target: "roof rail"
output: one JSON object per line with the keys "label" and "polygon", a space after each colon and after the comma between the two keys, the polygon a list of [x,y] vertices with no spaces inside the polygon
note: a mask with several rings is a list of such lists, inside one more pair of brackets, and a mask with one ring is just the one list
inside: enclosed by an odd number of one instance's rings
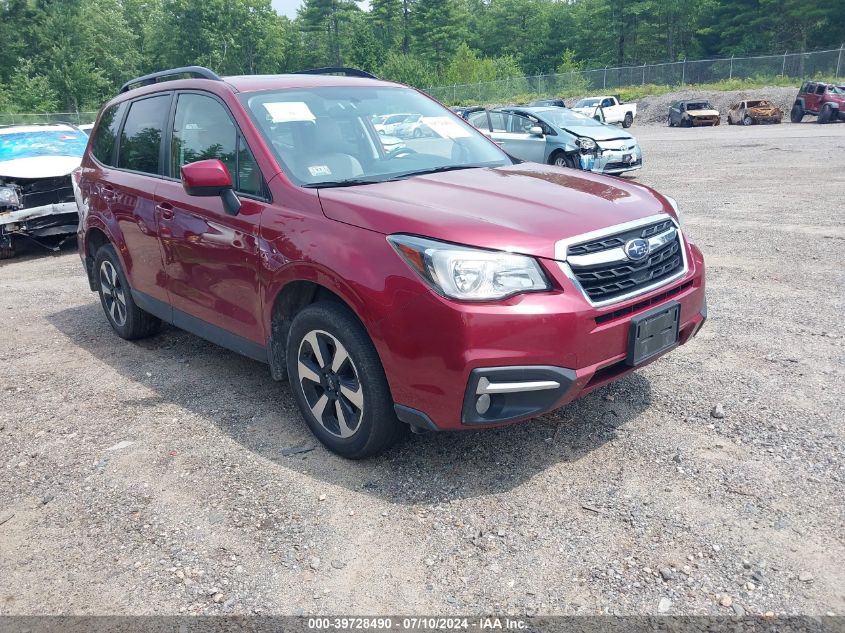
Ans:
{"label": "roof rail", "polygon": [[318,68],[295,71],[291,74],[312,74],[316,75],[337,74],[342,74],[346,76],[376,79],[378,78],[369,72],[354,68],[348,67],[321,67],[323,68]]}
{"label": "roof rail", "polygon": [[141,86],[149,85],[157,83],[159,79],[179,75],[189,75],[195,78],[201,78],[218,81],[223,81],[217,74],[207,68],[199,66],[186,66],[153,73],[138,77],[127,82],[121,87],[119,94],[128,91],[131,87],[136,85]]}

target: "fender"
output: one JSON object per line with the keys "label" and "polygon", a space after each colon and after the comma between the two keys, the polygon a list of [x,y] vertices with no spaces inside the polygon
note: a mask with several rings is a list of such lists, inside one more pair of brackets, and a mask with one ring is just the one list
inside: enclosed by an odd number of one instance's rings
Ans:
{"label": "fender", "polygon": [[798,105],[799,106],[803,109],[807,109],[805,107],[805,103],[804,98],[796,98],[794,105]]}
{"label": "fender", "polygon": [[127,264],[127,260],[131,258],[120,230],[117,224],[114,220],[113,216],[110,216],[111,222],[107,224],[103,221],[102,216],[91,216],[90,214],[86,216],[82,242],[81,246],[83,250],[80,254],[85,262],[87,271],[89,276],[89,283],[92,291],[97,290],[96,283],[93,276],[93,258],[89,263],[89,237],[92,229],[97,229],[104,233],[109,242],[114,248],[116,252],[124,271],[128,271]]}

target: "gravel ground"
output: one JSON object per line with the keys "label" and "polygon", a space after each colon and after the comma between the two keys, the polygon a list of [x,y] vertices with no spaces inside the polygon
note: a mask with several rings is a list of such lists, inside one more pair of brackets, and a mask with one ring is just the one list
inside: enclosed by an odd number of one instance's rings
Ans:
{"label": "gravel ground", "polygon": [[0,614],[353,613],[656,614],[845,613],[843,373],[845,230],[842,217],[844,125],[803,124],[749,128],[673,129],[646,126],[635,130],[644,148],[647,166],[635,178],[678,198],[687,231],[707,255],[710,321],[694,341],[625,380],[531,423],[502,430],[412,437],[379,459],[361,463],[345,462],[317,445],[299,417],[287,385],[274,383],[264,367],[172,328],[144,342],[127,343],[113,335],[87,286],[77,254],[35,255],[0,264],[0,313],[5,317],[0,365]]}

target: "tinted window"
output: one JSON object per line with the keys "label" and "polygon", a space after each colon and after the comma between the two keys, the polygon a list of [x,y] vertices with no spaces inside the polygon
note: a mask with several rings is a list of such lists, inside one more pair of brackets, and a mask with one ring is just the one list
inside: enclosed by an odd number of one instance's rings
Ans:
{"label": "tinted window", "polygon": [[175,178],[179,178],[182,165],[202,160],[218,159],[224,162],[229,170],[236,191],[257,196],[265,196],[265,190],[262,177],[254,157],[243,139],[225,107],[214,98],[197,94],[182,94],[178,97],[173,130],[170,175]]}
{"label": "tinted window", "polygon": [[237,160],[237,178],[236,189],[242,193],[263,197],[266,195],[265,189],[262,176],[253,155],[247,146],[243,138],[239,138],[239,148]]}
{"label": "tinted window", "polygon": [[207,159],[220,159],[225,163],[233,177],[237,174],[236,164],[237,130],[228,113],[222,105],[213,98],[196,94],[180,94],[177,103],[171,148],[171,177],[179,178],[181,167],[186,164]]}
{"label": "tinted window", "polygon": [[108,165],[113,165],[113,151],[115,144],[117,132],[123,112],[125,109],[125,103],[110,106],[102,115],[92,142],[92,152],[96,159],[103,164]]}
{"label": "tinted window", "polygon": [[473,113],[467,119],[471,124],[477,128],[485,130],[489,129],[487,118],[487,113],[483,111],[481,112]]}
{"label": "tinted window", "polygon": [[119,148],[118,167],[153,174],[159,174],[159,155],[161,143],[161,137],[170,103],[170,95],[161,95],[133,102],[129,109],[121,136]]}
{"label": "tinted window", "polygon": [[825,86],[823,85],[818,85],[816,89],[816,94],[823,94],[825,91]]}

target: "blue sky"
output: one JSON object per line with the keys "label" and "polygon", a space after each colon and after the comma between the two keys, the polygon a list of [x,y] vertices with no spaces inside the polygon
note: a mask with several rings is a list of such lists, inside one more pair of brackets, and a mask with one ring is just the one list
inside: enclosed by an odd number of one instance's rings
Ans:
{"label": "blue sky", "polygon": [[295,17],[297,8],[302,4],[302,0],[272,0],[272,5],[278,13],[285,15],[291,18]]}
{"label": "blue sky", "polygon": [[[272,5],[278,13],[288,16],[290,18],[295,18],[297,9],[302,5],[303,0],[272,0]],[[368,5],[368,0],[360,1],[357,2],[362,9],[366,9]]]}

